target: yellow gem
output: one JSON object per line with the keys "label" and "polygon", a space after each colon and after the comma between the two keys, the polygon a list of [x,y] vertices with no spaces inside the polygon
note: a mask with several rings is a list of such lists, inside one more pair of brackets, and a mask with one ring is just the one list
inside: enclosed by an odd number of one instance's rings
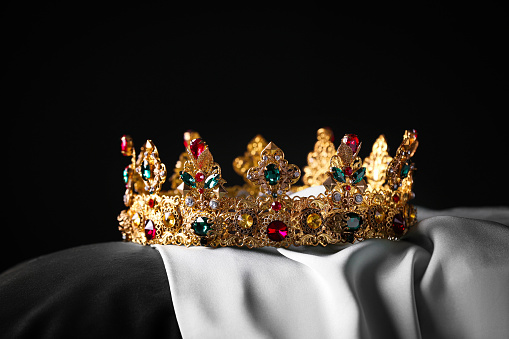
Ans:
{"label": "yellow gem", "polygon": [[132,217],[132,219],[133,225],[137,227],[141,225],[141,218],[139,214],[137,213],[135,213]]}
{"label": "yellow gem", "polygon": [[383,208],[379,207],[375,210],[375,211],[374,215],[376,224],[377,223],[380,223],[384,221],[385,218],[385,214]]}
{"label": "yellow gem", "polygon": [[175,226],[175,217],[173,213],[169,211],[168,211],[164,213],[164,221],[165,225],[171,227]]}
{"label": "yellow gem", "polygon": [[238,225],[243,228],[245,229],[250,228],[253,224],[253,218],[250,214],[246,213],[241,215],[238,218]]}
{"label": "yellow gem", "polygon": [[311,213],[313,214],[309,214],[306,221],[307,225],[312,229],[316,229],[321,226],[322,221],[320,215],[316,213]]}

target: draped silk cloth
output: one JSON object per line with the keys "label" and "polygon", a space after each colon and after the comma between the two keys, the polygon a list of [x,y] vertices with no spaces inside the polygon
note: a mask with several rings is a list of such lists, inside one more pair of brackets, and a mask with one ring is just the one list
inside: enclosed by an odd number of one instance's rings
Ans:
{"label": "draped silk cloth", "polygon": [[[320,247],[263,248],[259,249],[164,246],[154,246],[161,254],[166,269],[178,324],[183,338],[509,338],[509,227],[497,222],[448,216],[424,219],[399,242],[373,238],[353,245],[340,245]],[[497,218],[505,220],[509,217],[509,208],[497,209]]]}

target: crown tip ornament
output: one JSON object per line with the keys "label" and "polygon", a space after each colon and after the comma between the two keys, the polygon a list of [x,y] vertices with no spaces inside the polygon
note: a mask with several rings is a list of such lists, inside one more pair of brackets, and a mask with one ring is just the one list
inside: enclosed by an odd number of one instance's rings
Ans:
{"label": "crown tip ornament", "polygon": [[[145,244],[161,244],[259,247],[264,246],[287,247],[291,245],[324,245],[374,238],[399,239],[416,221],[416,209],[407,202],[414,197],[412,188],[415,166],[411,159],[418,146],[416,130],[406,131],[393,159],[388,155],[386,139],[382,134],[374,144],[370,155],[363,160],[359,156],[362,144],[356,134],[345,134],[336,150],[331,128],[318,129],[314,150],[308,154],[308,164],[303,170],[303,186],[295,186],[302,174],[299,167],[286,161],[283,151],[272,142],[268,142],[259,135],[251,140],[244,155],[236,158],[233,163],[235,171],[244,177],[246,185],[225,189],[220,166],[215,162],[209,147],[196,131],[184,132],[185,151],[181,154],[171,177],[171,191],[160,191],[167,174],[165,165],[161,162],[157,148],[151,140],[146,140],[137,159],[132,138],[126,135],[121,138],[121,154],[131,157],[131,163],[124,171],[125,192],[124,203],[128,208],[119,215],[120,229],[125,240]],[[301,197],[288,195],[303,188],[323,184],[326,192],[317,196]]]}

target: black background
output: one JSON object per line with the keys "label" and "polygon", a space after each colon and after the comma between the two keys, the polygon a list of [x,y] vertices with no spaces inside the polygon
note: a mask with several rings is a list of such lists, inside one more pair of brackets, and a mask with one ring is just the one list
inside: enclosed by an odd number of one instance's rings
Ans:
{"label": "black background", "polygon": [[5,98],[2,105],[4,192],[1,270],[35,256],[83,244],[120,240],[116,217],[124,207],[122,171],[130,160],[120,155],[120,136],[130,133],[138,149],[146,139],[153,139],[167,168],[172,168],[183,148],[181,134],[189,128],[199,131],[210,147],[216,161],[222,165],[223,175],[230,185],[242,183],[231,168],[231,160],[244,152],[247,142],[259,132],[284,150],[286,159],[302,167],[316,140],[316,129],[330,125],[338,140],[344,133],[356,133],[364,143],[362,156],[366,156],[378,134],[384,133],[394,153],[406,128],[419,131],[420,146],[413,160],[417,163],[415,204],[432,208],[459,206],[508,205],[502,163],[507,156],[506,123],[508,108],[507,59],[508,23],[507,10],[487,1],[480,7],[448,7],[422,4],[411,7],[361,6],[354,8],[306,8],[222,10],[153,5],[57,4],[13,3],[4,6],[2,17],[2,80]]}

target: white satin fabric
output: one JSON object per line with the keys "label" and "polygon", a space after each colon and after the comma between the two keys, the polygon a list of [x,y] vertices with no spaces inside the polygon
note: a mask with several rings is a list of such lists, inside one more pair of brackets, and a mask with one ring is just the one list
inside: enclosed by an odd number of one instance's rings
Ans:
{"label": "white satin fabric", "polygon": [[[424,219],[400,242],[372,239],[352,245],[317,247],[292,247],[288,249],[264,248],[260,249],[187,247],[177,246],[153,246],[161,253],[167,273],[177,319],[184,338],[509,338],[509,227],[496,222],[447,216]],[[499,208],[495,214],[499,221],[509,220],[509,208]]]}

